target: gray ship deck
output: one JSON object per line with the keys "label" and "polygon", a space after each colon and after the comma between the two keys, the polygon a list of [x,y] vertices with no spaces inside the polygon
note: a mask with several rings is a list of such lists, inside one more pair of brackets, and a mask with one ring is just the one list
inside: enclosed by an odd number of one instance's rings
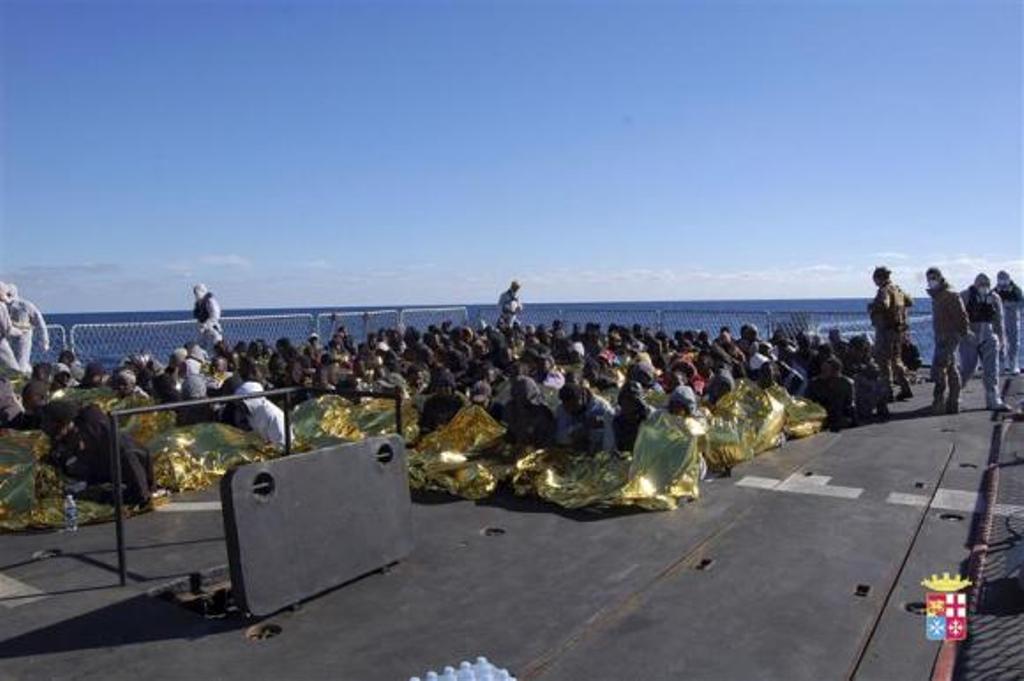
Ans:
{"label": "gray ship deck", "polygon": [[[1002,465],[1001,489],[1009,495],[997,509],[993,540],[1005,546],[1021,541],[1024,477],[1020,460],[1022,423],[1003,430],[981,407],[978,381],[965,396],[968,412],[952,417],[923,417],[931,386],[921,385],[916,400],[896,406],[893,421],[790,443],[734,470],[732,476],[703,483],[701,499],[670,513],[570,511],[505,494],[479,504],[440,496],[417,497],[413,512],[418,546],[408,560],[267,619],[281,627],[280,636],[256,642],[244,636],[251,619],[209,619],[151,594],[199,575],[211,583],[224,578],[226,561],[220,513],[184,503],[216,500],[215,492],[183,496],[165,510],[127,521],[129,587],[118,589],[112,526],[87,527],[72,535],[59,533],[0,536],[0,679],[323,679],[357,681],[397,681],[483,654],[523,679],[570,681],[628,679],[914,680],[930,678],[940,644],[925,640],[923,618],[907,611],[905,604],[925,598],[919,581],[935,572],[965,572],[979,491],[990,456]],[[1004,584],[987,592],[957,672],[962,679],[1023,679],[1024,604],[1004,576],[1009,567],[995,557],[986,564],[986,577]],[[36,552],[55,549],[61,555],[34,559]],[[1008,392],[1019,395],[1024,382],[1016,380]]]}

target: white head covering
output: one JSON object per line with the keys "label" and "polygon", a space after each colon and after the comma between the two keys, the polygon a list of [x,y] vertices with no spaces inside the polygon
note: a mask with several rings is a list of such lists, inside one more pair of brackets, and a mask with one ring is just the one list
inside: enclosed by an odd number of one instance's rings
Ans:
{"label": "white head covering", "polygon": [[7,285],[7,289],[9,293],[10,300],[15,300],[19,297],[18,294],[18,289],[16,285],[12,283]]}
{"label": "white head covering", "polygon": [[201,300],[208,292],[206,285],[202,283],[199,283],[194,286],[193,290],[196,300]]}

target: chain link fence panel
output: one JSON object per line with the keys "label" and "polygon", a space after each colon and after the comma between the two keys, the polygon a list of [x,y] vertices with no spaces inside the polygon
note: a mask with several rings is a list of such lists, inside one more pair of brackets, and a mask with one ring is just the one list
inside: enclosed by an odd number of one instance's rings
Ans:
{"label": "chain link fence panel", "polygon": [[432,325],[440,327],[444,322],[449,322],[456,326],[465,326],[469,320],[467,307],[441,307],[439,308],[418,308],[402,309],[400,316],[400,325],[405,328],[412,327],[422,331]]}
{"label": "chain link fence panel", "polygon": [[352,338],[359,342],[365,341],[369,333],[377,332],[384,329],[395,328],[399,325],[400,315],[399,311],[394,309],[354,312],[329,312],[318,314],[316,323],[318,332],[325,343],[330,340],[336,330],[343,327]]}
{"label": "chain link fence panel", "polygon": [[47,330],[49,337],[49,349],[44,351],[43,346],[43,339],[41,334],[33,332],[31,361],[34,363],[57,363],[60,354],[67,346],[67,337],[66,332],[63,326],[55,324],[47,324]]}
{"label": "chain link fence panel", "polygon": [[663,312],[662,318],[663,328],[669,335],[673,335],[676,331],[706,331],[711,338],[715,338],[723,327],[728,327],[733,335],[738,338],[740,327],[746,324],[752,324],[757,326],[760,335],[766,336],[770,325],[768,313],[755,311],[697,310],[673,310]]}
{"label": "chain link fence panel", "polygon": [[[107,366],[117,365],[128,355],[138,353],[149,354],[164,362],[175,349],[191,341],[199,341],[198,324],[191,320],[102,324],[79,324],[71,328],[71,345],[81,362],[99,362]],[[273,344],[277,339],[285,337],[295,342],[304,342],[315,329],[313,316],[307,314],[237,317],[223,317],[221,323],[225,341],[229,343],[261,339]]]}

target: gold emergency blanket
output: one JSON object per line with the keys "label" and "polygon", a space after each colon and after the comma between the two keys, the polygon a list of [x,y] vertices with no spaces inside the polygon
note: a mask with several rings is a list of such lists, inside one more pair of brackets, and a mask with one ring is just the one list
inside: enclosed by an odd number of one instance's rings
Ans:
{"label": "gold emergency blanket", "polygon": [[[156,403],[152,398],[140,396],[129,396],[121,399],[108,387],[86,389],[70,388],[54,392],[51,396],[51,401],[63,400],[72,402],[79,408],[89,405],[94,405],[108,413],[115,410],[151,406]],[[130,435],[139,443],[145,443],[158,434],[174,427],[176,418],[173,411],[163,411],[122,417],[119,423],[119,430]]]}
{"label": "gold emergency blanket", "polygon": [[813,401],[805,398],[792,396],[781,386],[776,385],[766,390],[770,395],[784,405],[785,415],[785,435],[792,439],[798,439],[816,434],[822,430],[827,414],[825,408]]}
{"label": "gold emergency blanket", "polygon": [[494,492],[500,479],[511,473],[511,463],[502,455],[505,428],[491,417],[483,408],[477,405],[469,405],[462,408],[449,423],[422,438],[407,456],[411,488],[446,492],[456,496],[474,500],[484,498]]}
{"label": "gold emergency blanket", "polygon": [[281,454],[280,450],[264,441],[259,435],[219,423],[203,423],[194,425],[176,428],[159,435],[146,444],[153,458],[156,484],[173,492],[196,490],[211,486],[228,470],[242,464],[274,458]]}
{"label": "gold emergency blanket", "polygon": [[698,498],[700,473],[700,443],[707,433],[706,425],[697,419],[679,416],[664,412],[656,412],[654,416],[641,425],[633,450],[627,483],[621,493],[622,501],[653,510],[675,509],[679,497]]}
{"label": "gold emergency blanket", "polygon": [[[42,460],[48,454],[50,447],[49,438],[40,431],[5,431],[0,438],[0,531],[18,531],[61,527],[64,523],[64,506],[63,485],[56,470]],[[77,503],[79,525],[113,519],[113,511],[109,506],[82,500]]]}
{"label": "gold emergency blanket", "polygon": [[[352,406],[350,418],[352,422],[365,437],[390,435],[395,433],[395,404],[393,400],[382,398],[372,398]],[[417,439],[419,431],[418,422],[418,413],[410,400],[403,400],[402,412],[403,430],[402,434],[407,442],[413,442]]]}
{"label": "gold emergency blanket", "polygon": [[783,404],[775,397],[747,379],[739,379],[734,389],[722,397],[714,407],[709,421],[708,438],[705,454],[709,467],[715,470],[727,469],[762,452],[778,446],[782,440],[786,416]]}
{"label": "gold emergency blanket", "polygon": [[629,458],[604,451],[594,454],[578,453],[561,449],[537,450],[516,461],[513,485],[516,493],[523,496],[532,494],[566,508],[573,509],[593,505],[612,505],[621,497],[620,493],[627,481],[630,462]]}
{"label": "gold emergency blanket", "polygon": [[362,439],[363,435],[352,419],[353,405],[351,401],[340,396],[327,394],[301,403],[293,410],[291,420],[295,438],[295,450],[304,451]]}

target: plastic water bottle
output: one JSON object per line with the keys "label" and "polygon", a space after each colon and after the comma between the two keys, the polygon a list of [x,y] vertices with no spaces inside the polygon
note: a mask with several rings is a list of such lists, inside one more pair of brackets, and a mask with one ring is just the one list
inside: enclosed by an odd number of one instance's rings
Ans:
{"label": "plastic water bottle", "polygon": [[462,661],[456,677],[456,681],[475,681],[475,673],[468,661]]}
{"label": "plastic water bottle", "polygon": [[427,681],[440,681],[437,673],[433,671],[427,671],[425,679]]}
{"label": "plastic water bottle", "polygon": [[457,681],[456,673],[454,668],[450,666],[446,666],[443,671],[443,675],[440,677],[440,681]]}
{"label": "plastic water bottle", "polygon": [[486,657],[481,656],[476,658],[476,662],[473,666],[473,670],[479,679],[482,675],[491,671],[491,666]]}
{"label": "plastic water bottle", "polygon": [[78,511],[76,502],[73,495],[69,494],[65,497],[64,510],[64,521],[65,531],[74,532],[78,531]]}

